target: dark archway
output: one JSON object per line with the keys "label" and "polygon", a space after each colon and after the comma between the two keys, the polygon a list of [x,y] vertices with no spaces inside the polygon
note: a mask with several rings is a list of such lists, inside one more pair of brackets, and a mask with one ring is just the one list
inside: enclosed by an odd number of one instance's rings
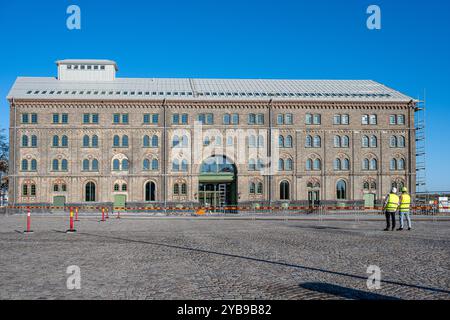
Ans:
{"label": "dark archway", "polygon": [[88,202],[95,202],[96,200],[96,187],[95,183],[91,182],[88,182],[85,186],[85,201]]}
{"label": "dark archway", "polygon": [[154,182],[152,181],[150,181],[145,184],[145,201],[156,201],[156,186]]}

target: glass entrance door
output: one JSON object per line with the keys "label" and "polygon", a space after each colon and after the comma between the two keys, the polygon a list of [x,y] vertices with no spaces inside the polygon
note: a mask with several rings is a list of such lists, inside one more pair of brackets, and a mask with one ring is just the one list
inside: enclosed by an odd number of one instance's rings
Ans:
{"label": "glass entrance door", "polygon": [[201,205],[205,207],[212,208],[213,210],[217,209],[222,208],[230,204],[230,199],[231,183],[199,183],[199,201]]}
{"label": "glass entrance door", "polygon": [[309,190],[308,193],[308,202],[310,207],[317,207],[319,204],[319,190]]}

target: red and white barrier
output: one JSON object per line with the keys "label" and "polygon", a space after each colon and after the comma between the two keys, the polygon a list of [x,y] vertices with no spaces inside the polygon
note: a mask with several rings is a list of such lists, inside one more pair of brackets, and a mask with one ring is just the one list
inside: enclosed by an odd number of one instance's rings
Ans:
{"label": "red and white barrier", "polygon": [[33,233],[33,231],[31,229],[31,212],[29,208],[27,212],[26,231],[25,229],[24,233],[26,234],[27,233]]}

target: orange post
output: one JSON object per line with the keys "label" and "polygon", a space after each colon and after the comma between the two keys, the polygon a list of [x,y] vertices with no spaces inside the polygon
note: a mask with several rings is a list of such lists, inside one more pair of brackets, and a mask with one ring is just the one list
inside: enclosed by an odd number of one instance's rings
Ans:
{"label": "orange post", "polygon": [[101,221],[105,221],[105,210],[102,206],[102,216]]}
{"label": "orange post", "polygon": [[78,216],[78,212],[79,208],[77,206],[75,209],[75,221],[79,221]]}

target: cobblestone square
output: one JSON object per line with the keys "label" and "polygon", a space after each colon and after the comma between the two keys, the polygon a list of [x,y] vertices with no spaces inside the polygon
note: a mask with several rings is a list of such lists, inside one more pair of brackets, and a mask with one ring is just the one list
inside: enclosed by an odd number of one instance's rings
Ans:
{"label": "cobblestone square", "polygon": [[[125,217],[119,220],[112,217],[101,223],[97,217],[83,217],[76,224],[77,234],[66,234],[68,218],[60,216],[34,216],[32,222],[33,234],[24,234],[25,216],[0,216],[0,299],[445,299],[450,300],[450,221],[413,221],[413,231],[383,232],[384,222],[381,218],[339,221],[261,219]],[[67,277],[66,268],[72,265],[79,265],[81,273],[81,290],[69,290],[66,286]],[[381,268],[381,289],[369,290],[366,283],[369,275],[366,270],[370,264]]]}

